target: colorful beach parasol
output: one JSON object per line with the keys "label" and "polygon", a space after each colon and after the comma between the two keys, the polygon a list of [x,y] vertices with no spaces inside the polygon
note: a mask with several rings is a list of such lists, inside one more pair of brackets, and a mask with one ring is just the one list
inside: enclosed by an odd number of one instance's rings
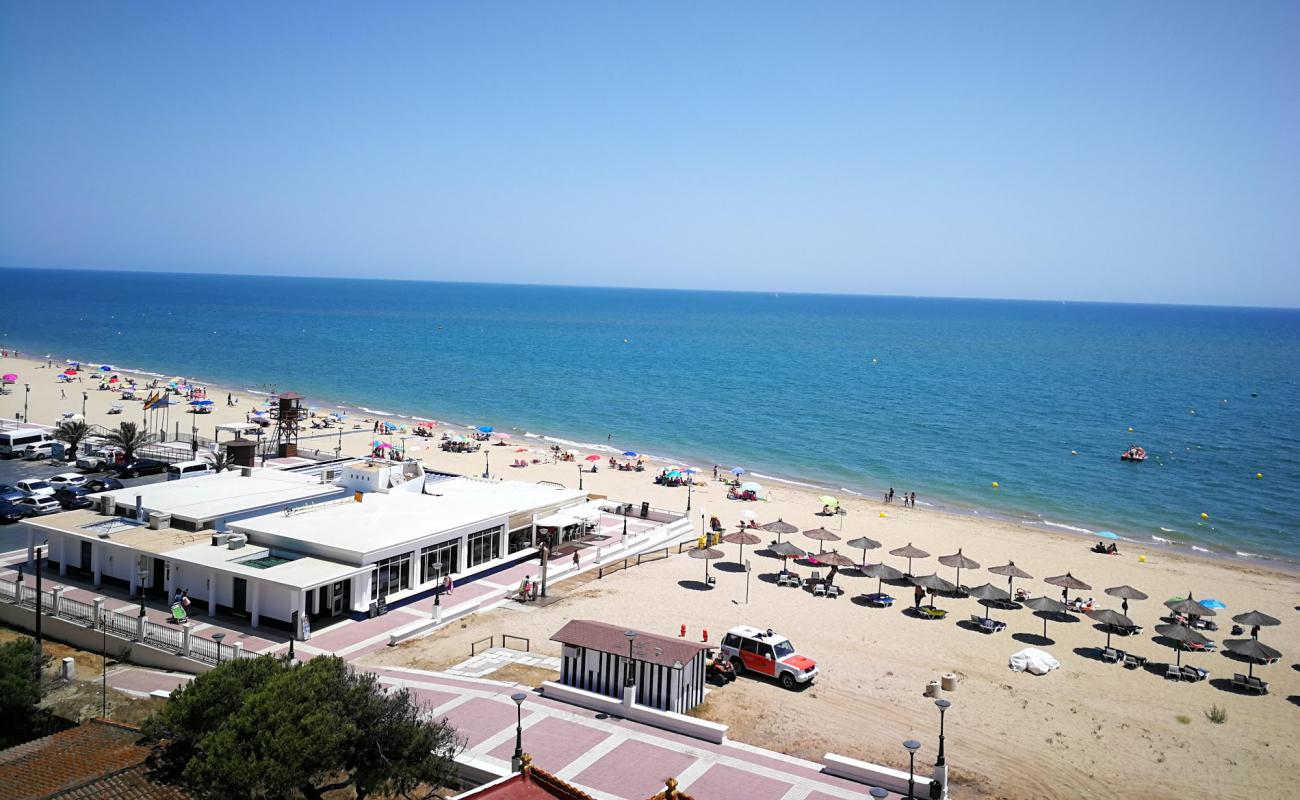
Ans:
{"label": "colorful beach parasol", "polygon": [[589,462],[596,461],[601,461],[601,456],[594,454],[587,456],[584,460]]}
{"label": "colorful beach parasol", "polygon": [[625,451],[621,454],[627,458],[638,458],[638,453],[634,451]]}
{"label": "colorful beach parasol", "polygon": [[1096,534],[1098,537],[1106,539],[1116,540],[1120,539],[1119,535],[1118,535],[1111,531],[1098,531]]}

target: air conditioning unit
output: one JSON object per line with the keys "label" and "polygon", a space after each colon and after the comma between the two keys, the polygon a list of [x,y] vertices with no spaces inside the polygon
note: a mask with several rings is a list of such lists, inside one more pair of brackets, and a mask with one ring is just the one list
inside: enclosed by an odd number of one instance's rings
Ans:
{"label": "air conditioning unit", "polygon": [[231,534],[225,532],[214,534],[211,538],[212,546],[222,546],[226,544],[230,538]]}
{"label": "air conditioning unit", "polygon": [[321,483],[331,483],[339,477],[340,471],[337,469],[324,469],[321,473]]}
{"label": "air conditioning unit", "polygon": [[170,526],[171,518],[170,514],[155,512],[149,513],[149,529],[158,530]]}
{"label": "air conditioning unit", "polygon": [[227,543],[228,549],[234,550],[243,548],[247,542],[247,537],[239,534],[230,534]]}

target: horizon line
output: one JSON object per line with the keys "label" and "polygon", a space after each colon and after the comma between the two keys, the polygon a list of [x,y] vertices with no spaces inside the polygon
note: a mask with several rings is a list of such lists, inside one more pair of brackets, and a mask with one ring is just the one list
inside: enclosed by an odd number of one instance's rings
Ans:
{"label": "horizon line", "polygon": [[455,285],[574,289],[617,290],[631,291],[769,295],[792,295],[796,296],[933,300],[954,300],[1059,304],[1144,306],[1281,311],[1300,311],[1300,306],[1245,305],[1132,300],[1103,300],[1059,298],[897,294],[853,292],[815,292],[779,289],[733,289],[677,288],[646,286],[604,285],[503,281],[475,281],[429,278],[378,276],[357,277],[353,276],[285,273],[223,272],[214,271],[139,269],[114,267],[21,267],[0,265],[0,270],[42,272],[116,273],[223,277],[282,278],[309,280],[372,281],[451,284]]}

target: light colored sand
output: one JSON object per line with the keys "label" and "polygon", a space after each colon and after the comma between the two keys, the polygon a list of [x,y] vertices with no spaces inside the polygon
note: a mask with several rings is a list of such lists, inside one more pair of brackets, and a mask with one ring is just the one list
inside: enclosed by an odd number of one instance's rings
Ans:
{"label": "light colored sand", "polygon": [[[702,578],[703,564],[680,556],[572,588],[572,597],[545,609],[493,612],[409,648],[383,651],[379,659],[462,659],[469,653],[468,639],[503,633],[529,636],[537,648],[567,618],[588,617],[674,634],[683,622],[695,637],[706,626],[715,640],[732,624],[747,623],[779,629],[820,662],[825,674],[814,689],[794,695],[758,681],[740,681],[713,695],[709,714],[730,724],[735,739],[815,758],[830,750],[901,766],[901,740],[914,735],[925,743],[922,761],[933,761],[938,713],[920,693],[925,683],[948,671],[963,676],[949,715],[950,758],[965,797],[1291,797],[1290,778],[1300,766],[1300,666],[1300,580],[1268,569],[1159,551],[1123,546],[1121,558],[1089,554],[1086,540],[1003,522],[892,507],[882,519],[878,502],[845,499],[844,539],[867,534],[891,549],[910,542],[935,555],[963,551],[987,567],[1011,559],[1039,579],[1069,570],[1095,587],[1088,593],[1105,603],[1104,587],[1131,583],[1153,597],[1132,607],[1131,615],[1148,632],[1118,645],[1161,662],[1173,654],[1150,641],[1163,598],[1188,591],[1227,602],[1229,615],[1257,607],[1284,621],[1260,637],[1284,652],[1282,663],[1257,671],[1273,684],[1270,697],[1242,697],[1207,683],[1176,684],[1144,671],[1132,672],[1082,656],[1105,641],[1089,620],[1048,626],[1054,643],[1045,647],[1062,662],[1062,669],[1042,679],[1008,672],[1005,658],[1024,646],[1011,635],[1042,632],[1041,622],[1024,611],[998,613],[1010,629],[990,637],[944,622],[921,622],[898,612],[862,608],[847,596],[828,601],[760,581],[777,562],[757,555],[749,608],[743,607],[743,575],[717,570],[718,589],[703,593],[678,585]],[[693,494],[693,514],[716,513],[732,526],[746,507],[758,513],[760,523],[781,517],[804,529],[839,523],[813,515],[821,506],[807,493],[773,484],[769,503],[725,501],[725,488],[714,482]],[[684,509],[687,491],[653,486],[650,474],[602,471],[583,476],[586,490],[666,508]],[[51,422],[60,410],[80,409],[79,393],[60,401],[53,371],[5,358],[0,367],[31,383],[31,418]],[[504,477],[576,484],[576,466],[566,463],[509,469],[516,444],[490,448],[493,472]],[[433,467],[464,473],[482,472],[484,455],[455,455],[428,446],[414,453]],[[1245,667],[1220,655],[1197,655],[1186,659],[1223,678]],[[256,397],[245,396],[237,410],[225,409],[223,389],[215,413],[202,418],[208,434],[216,422],[239,419]],[[112,423],[103,413],[115,397],[89,389],[88,414],[91,422]],[[9,416],[22,406],[22,384],[0,400],[0,415]],[[838,582],[852,593],[874,590],[875,581],[843,575]],[[345,452],[368,450],[369,432],[344,436]],[[1202,712],[1215,703],[1229,710],[1226,724],[1213,726]],[[959,619],[979,610],[974,601],[942,602]],[[937,570],[951,581],[954,572],[930,559],[916,563],[918,574]],[[1003,580],[980,570],[961,575],[968,585]],[[1057,592],[1037,580],[1018,582],[1036,593]],[[127,419],[139,420],[138,406],[128,405]],[[796,534],[794,542],[815,549],[817,544]],[[1211,638],[1228,639],[1226,615],[1222,631]]]}

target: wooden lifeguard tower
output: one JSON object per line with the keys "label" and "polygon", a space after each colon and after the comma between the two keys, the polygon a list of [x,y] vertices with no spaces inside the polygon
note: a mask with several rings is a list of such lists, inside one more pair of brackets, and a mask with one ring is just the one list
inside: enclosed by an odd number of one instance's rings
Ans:
{"label": "wooden lifeguard tower", "polygon": [[298,432],[304,411],[301,404],[303,397],[295,392],[285,392],[279,395],[277,403],[271,410],[271,416],[276,424],[274,438],[278,458],[294,457],[297,455]]}

